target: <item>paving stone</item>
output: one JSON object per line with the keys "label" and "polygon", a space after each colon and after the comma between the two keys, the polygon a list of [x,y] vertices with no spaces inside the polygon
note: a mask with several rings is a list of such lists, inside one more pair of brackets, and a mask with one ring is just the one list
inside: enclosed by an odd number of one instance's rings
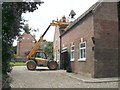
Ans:
{"label": "paving stone", "polygon": [[63,70],[58,70],[52,71],[45,67],[41,67],[37,68],[38,69],[34,71],[30,71],[24,66],[17,66],[13,67],[13,72],[12,70],[11,75],[13,82],[12,80],[11,87],[14,88],[118,88],[118,82],[111,82],[95,83],[86,83],[69,76],[68,76],[67,72],[66,72]]}

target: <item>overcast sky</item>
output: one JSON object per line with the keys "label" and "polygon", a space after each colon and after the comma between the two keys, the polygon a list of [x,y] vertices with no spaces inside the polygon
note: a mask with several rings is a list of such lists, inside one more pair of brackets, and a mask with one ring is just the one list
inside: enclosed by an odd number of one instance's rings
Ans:
{"label": "overcast sky", "polygon": [[[42,35],[43,33],[46,29],[52,20],[56,20],[57,18],[60,19],[64,14],[67,18],[68,17],[71,10],[74,10],[76,14],[75,18],[79,17],[82,14],[96,2],[99,0],[41,0],[44,1],[44,4],[41,4],[41,6],[39,6],[37,10],[36,10],[32,13],[26,13],[22,15],[23,18],[29,21],[27,22],[32,29],[40,29],[38,30],[40,31],[35,34],[36,35],[36,39],[38,40],[41,34]],[[48,41],[53,41],[54,35],[55,27],[52,26],[49,30],[44,37],[44,39],[46,39]],[[14,44],[15,46],[15,43]]]}

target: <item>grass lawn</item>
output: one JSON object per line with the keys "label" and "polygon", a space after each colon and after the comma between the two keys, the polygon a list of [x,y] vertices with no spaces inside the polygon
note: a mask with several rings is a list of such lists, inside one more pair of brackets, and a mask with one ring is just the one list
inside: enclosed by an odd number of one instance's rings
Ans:
{"label": "grass lawn", "polygon": [[10,65],[13,66],[25,66],[27,64],[24,62],[10,62]]}

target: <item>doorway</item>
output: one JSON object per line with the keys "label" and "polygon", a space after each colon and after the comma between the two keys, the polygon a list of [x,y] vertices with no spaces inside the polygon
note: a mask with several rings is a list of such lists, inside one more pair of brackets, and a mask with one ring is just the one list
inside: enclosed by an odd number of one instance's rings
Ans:
{"label": "doorway", "polygon": [[61,53],[61,69],[67,70],[67,69],[70,65],[70,61],[69,56],[67,50]]}

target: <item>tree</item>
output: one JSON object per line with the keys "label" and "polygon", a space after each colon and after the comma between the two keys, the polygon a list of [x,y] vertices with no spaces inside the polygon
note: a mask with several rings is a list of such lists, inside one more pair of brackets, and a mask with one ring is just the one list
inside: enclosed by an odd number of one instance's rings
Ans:
{"label": "tree", "polygon": [[47,53],[48,57],[48,59],[54,60],[53,59],[53,42],[47,42],[46,45],[43,50]]}
{"label": "tree", "polygon": [[[32,12],[37,9],[38,9],[37,5],[41,5],[41,2],[3,2],[2,5],[2,70],[3,78],[6,74],[7,76],[7,73],[10,67],[9,66],[9,61],[11,60],[13,53],[12,45],[15,38],[20,35],[19,32],[20,32],[20,28],[24,28],[21,26],[25,23],[24,22],[23,18],[21,18],[22,13],[24,13],[28,11],[28,12]],[[3,80],[5,79],[4,77]]]}
{"label": "tree", "polygon": [[26,33],[30,33],[31,27],[30,29],[28,24],[25,24],[23,28],[23,29]]}
{"label": "tree", "polygon": [[13,50],[14,54],[17,54],[17,46],[13,46]]}

